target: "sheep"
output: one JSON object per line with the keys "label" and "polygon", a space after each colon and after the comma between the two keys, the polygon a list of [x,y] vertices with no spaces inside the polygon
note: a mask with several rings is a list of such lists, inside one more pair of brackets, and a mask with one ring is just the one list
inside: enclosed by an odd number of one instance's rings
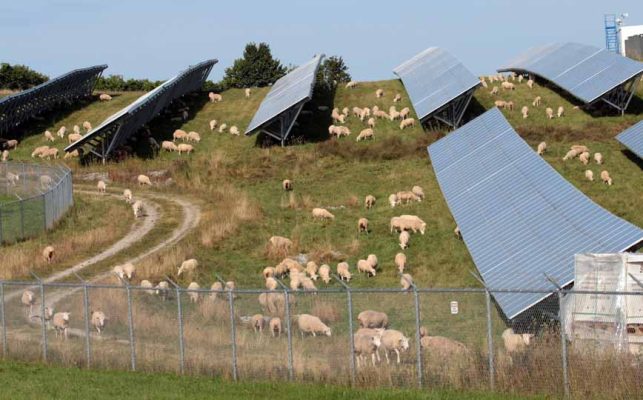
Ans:
{"label": "sheep", "polygon": [[583,165],[587,165],[589,162],[590,157],[590,153],[588,152],[584,152],[579,155],[579,160]]}
{"label": "sheep", "polygon": [[532,79],[528,79],[527,84],[527,85],[530,89],[534,89],[533,88],[534,81]]}
{"label": "sheep", "polygon": [[304,277],[300,279],[301,281],[301,287],[302,285],[304,291],[316,292],[317,288],[314,284],[313,280],[310,278],[304,276]]}
{"label": "sheep", "polygon": [[613,182],[607,170],[602,170],[604,171],[601,171],[600,175],[602,182],[610,186],[611,186]]}
{"label": "sheep", "polygon": [[227,127],[228,127],[226,123],[224,123],[220,125],[218,132],[220,133],[224,133],[226,131]]}
{"label": "sheep", "polygon": [[572,159],[575,158],[578,154],[577,150],[571,149],[565,155],[562,160],[565,161],[567,161],[568,159]]}
{"label": "sheep", "polygon": [[[413,120],[413,123],[410,125],[414,126],[415,124],[415,120],[412,119],[414,118],[408,118],[408,116],[410,113],[410,109],[409,107],[405,107],[401,110],[400,111],[400,117],[403,121],[406,120]],[[407,121],[407,125],[411,123]]]}
{"label": "sheep", "polygon": [[404,272],[406,266],[407,260],[407,258],[405,254],[400,252],[401,253],[397,253],[394,259],[395,264],[400,274]]}
{"label": "sheep", "polygon": [[389,114],[382,110],[376,110],[378,111],[373,111],[373,116],[380,119],[390,119],[390,118]]}
{"label": "sheep", "polygon": [[290,276],[290,286],[291,290],[295,291],[302,287],[302,279],[299,273],[291,273]]}
{"label": "sheep", "polygon": [[521,108],[521,112],[523,119],[529,118],[528,117],[529,110],[528,106],[524,106]]}
{"label": "sheep", "polygon": [[215,131],[214,130],[216,127],[218,123],[217,120],[213,119],[214,120],[210,120],[209,125],[211,131]]}
{"label": "sheep", "polygon": [[532,106],[537,107],[539,107],[541,104],[541,96],[536,96],[538,97],[535,97],[532,103]]}
{"label": "sheep", "polygon": [[494,102],[494,106],[498,108],[506,108],[506,106],[507,102],[503,100],[495,100]]}
{"label": "sheep", "polygon": [[68,143],[71,144],[81,139],[82,139],[82,135],[74,133],[68,135]]}
{"label": "sheep", "polygon": [[480,78],[481,85],[482,85],[484,89],[488,88],[488,84],[484,78],[483,76],[482,78]]}
{"label": "sheep", "polygon": [[346,89],[351,89],[357,87],[358,83],[359,82],[353,81],[349,81],[345,86]]}
{"label": "sheep", "polygon": [[564,114],[564,108],[563,106],[559,106],[557,110],[557,117],[559,118],[563,116]]}
{"label": "sheep", "polygon": [[182,143],[177,146],[177,150],[180,156],[183,152],[184,152],[188,154],[188,155],[191,154],[192,151],[194,151],[194,147],[191,145],[183,143]]}
{"label": "sheep", "polygon": [[103,311],[92,311],[90,312],[91,318],[91,322],[92,326],[96,329],[99,335],[101,335],[102,331],[105,327],[108,319]]}
{"label": "sheep", "polygon": [[1,154],[1,161],[3,162],[7,162],[9,158],[9,150],[3,150]]}
{"label": "sheep", "polygon": [[312,280],[317,280],[318,278],[317,272],[319,268],[317,264],[313,261],[309,261],[306,265],[306,269],[305,270],[306,272]]}
{"label": "sheep", "polygon": [[290,251],[293,245],[293,242],[289,239],[284,237],[278,236],[273,236],[268,240],[269,244],[273,249],[281,251]]}
{"label": "sheep", "polygon": [[282,189],[285,191],[289,191],[293,190],[293,183],[291,180],[287,179],[286,179],[282,181]]}
{"label": "sheep", "polygon": [[233,281],[226,281],[224,287],[225,285],[225,290],[233,293],[236,288],[236,283]]}
{"label": "sheep", "polygon": [[72,129],[75,134],[80,134],[81,132],[80,127],[78,125],[74,125]]}
{"label": "sheep", "polygon": [[90,122],[88,121],[84,121],[82,124],[82,125],[86,132],[88,132],[92,130],[92,126]]}
{"label": "sheep", "polygon": [[417,195],[411,191],[401,191],[396,194],[396,196],[399,202],[402,203],[402,202],[407,203],[414,201],[420,202],[421,198]]}
{"label": "sheep", "polygon": [[389,365],[389,354],[392,350],[396,353],[397,357],[397,364],[400,364],[400,352],[409,350],[409,339],[403,335],[400,331],[394,330],[386,330],[382,333],[381,340],[381,344],[384,349],[384,353],[386,357],[387,363]]}
{"label": "sheep", "polygon": [[370,128],[374,128],[375,126],[375,118],[372,117],[368,119],[367,124],[369,127]]}
{"label": "sheep", "polygon": [[198,261],[195,259],[190,259],[183,261],[178,270],[177,276],[179,276],[184,273],[189,274],[190,274],[195,271],[198,266]]}
{"label": "sheep", "polygon": [[413,287],[413,280],[411,275],[407,273],[403,273],[401,277],[400,283],[402,287],[403,290],[408,291]]}
{"label": "sheep", "polygon": [[546,142],[542,141],[544,142],[540,142],[537,148],[537,154],[542,156],[545,152],[547,150],[547,146]]}
{"label": "sheep", "polygon": [[586,170],[585,172],[585,176],[587,180],[592,181],[594,180],[593,171],[589,170]]}
{"label": "sheep", "polygon": [[42,175],[39,179],[41,187],[44,190],[48,189],[53,183],[53,179],[48,175]]}
{"label": "sheep", "polygon": [[106,190],[106,184],[103,180],[99,180],[97,184],[97,189],[99,193],[104,194],[105,194]]}
{"label": "sheep", "polygon": [[421,348],[430,352],[436,358],[452,360],[454,357],[458,357],[468,356],[470,353],[469,349],[461,342],[441,336],[430,336],[426,335],[421,337],[420,344]]}
{"label": "sheep", "polygon": [[245,97],[248,98],[250,97],[252,92],[250,88],[245,88],[244,93],[245,91]]}
{"label": "sheep", "polygon": [[521,83],[523,81],[524,77],[522,75],[518,75],[518,79],[517,77],[519,83]]}
{"label": "sheep", "polygon": [[122,266],[121,265],[117,265],[113,267],[112,272],[115,275],[119,278],[118,282],[122,282],[120,281],[125,278],[125,274]]}
{"label": "sheep", "polygon": [[57,131],[56,135],[60,137],[60,138],[64,138],[64,137],[66,133],[66,128],[67,127],[63,126]]}
{"label": "sheep", "polygon": [[268,266],[270,267],[265,267],[262,272],[262,276],[267,279],[269,277],[274,277],[275,275],[275,269],[276,268]]}
{"label": "sheep", "polygon": [[208,95],[208,97],[211,103],[213,103],[222,101],[222,97],[220,94],[212,93],[214,92],[209,92]]}
{"label": "sheep", "polygon": [[590,151],[588,147],[584,145],[574,145],[570,146],[570,149],[576,151],[578,155],[584,152],[588,152]]}
{"label": "sheep", "polygon": [[262,334],[266,324],[266,320],[262,314],[256,314],[251,317],[250,322],[252,328],[255,333],[257,333]]}
{"label": "sheep", "polygon": [[178,148],[174,142],[170,141],[162,141],[161,146],[162,149],[168,152],[171,152],[178,151]]}
{"label": "sheep", "polygon": [[358,272],[363,273],[365,273],[367,277],[373,277],[376,275],[376,271],[372,265],[366,260],[358,260],[357,265]]}
{"label": "sheep", "polygon": [[456,226],[454,229],[454,236],[458,239],[462,240],[462,234],[460,229],[459,226]]}
{"label": "sheep", "polygon": [[303,339],[304,334],[312,334],[313,337],[316,337],[318,333],[331,337],[331,329],[321,321],[318,317],[308,314],[300,314],[297,318],[298,327]]}
{"label": "sheep", "polygon": [[371,139],[373,139],[374,135],[373,129],[369,128],[362,130],[357,137],[356,143],[362,140]]}
{"label": "sheep", "polygon": [[402,97],[400,93],[397,93],[394,97],[393,102],[400,102]]}
{"label": "sheep", "polygon": [[594,154],[594,159],[597,164],[601,165],[603,162],[603,158],[602,154],[597,152],[597,153]]}
{"label": "sheep", "polygon": [[403,219],[403,223],[406,229],[405,230],[411,229],[413,233],[417,233],[419,231],[423,236],[426,229],[426,223],[420,218],[414,215],[402,215],[399,217]]}
{"label": "sheep", "polygon": [[320,220],[329,219],[334,220],[335,216],[327,210],[323,208],[313,208],[312,213],[313,218],[316,219],[322,219]]}
{"label": "sheep", "polygon": [[131,263],[127,263],[122,266],[122,268],[124,277],[129,281],[131,281],[135,274],[136,269],[134,265]]}
{"label": "sheep", "polygon": [[331,267],[326,264],[324,264],[319,267],[318,272],[320,277],[325,284],[328,284],[330,281],[330,268]]}
{"label": "sheep", "polygon": [[402,218],[398,217],[392,217],[390,220],[390,232],[392,233],[395,231],[401,231],[405,230],[406,227],[405,222]]}
{"label": "sheep", "polygon": [[190,131],[187,136],[186,139],[187,141],[199,143],[201,140],[200,134],[199,133],[194,131]]}
{"label": "sheep", "polygon": [[20,179],[19,176],[19,174],[16,174],[11,172],[7,172],[6,177],[6,179],[11,186],[16,186]]}
{"label": "sheep", "polygon": [[545,111],[548,119],[552,119],[554,118],[553,109],[549,107],[547,107]]}
{"label": "sheep", "polygon": [[396,194],[390,194],[388,198],[389,203],[392,208],[399,204],[399,201]]}
{"label": "sheep", "polygon": [[[189,284],[187,288],[189,297],[191,302],[194,303],[198,303],[200,295],[199,294],[198,290],[200,289],[200,285],[196,282],[195,283],[194,281]],[[190,291],[190,290],[195,290],[191,292]]]}
{"label": "sheep", "polygon": [[39,155],[39,158],[46,158],[47,160],[51,160],[51,158],[58,159],[59,150],[56,148],[48,148]]}
{"label": "sheep", "polygon": [[223,286],[221,282],[217,281],[211,285],[210,290],[210,294],[209,296],[212,301],[216,301],[218,294],[222,292],[223,290]]}
{"label": "sheep", "polygon": [[337,266],[336,270],[340,279],[344,281],[349,282],[352,276],[349,270],[349,266],[347,262],[341,262],[337,264]]}
{"label": "sheep", "polygon": [[184,141],[187,139],[188,133],[183,130],[178,129],[173,132],[173,141],[181,140]]}
{"label": "sheep", "polygon": [[36,156],[38,156],[44,152],[49,149],[49,146],[39,146],[38,148],[37,146],[31,154],[32,159],[33,158]]}
{"label": "sheep", "polygon": [[368,219],[363,217],[358,220],[358,233],[360,233],[364,232],[368,234],[369,232],[369,226],[368,228],[369,223]]}
{"label": "sheep", "polygon": [[21,302],[25,307],[26,311],[26,316],[28,317],[32,315],[33,306],[35,303],[35,295],[32,291],[28,290],[24,290],[22,293]]}
{"label": "sheep", "polygon": [[505,106],[506,109],[510,111],[513,111],[514,109],[514,105],[513,101],[508,101]]}
{"label": "sheep", "polygon": [[341,123],[345,122],[340,120],[343,120],[342,116],[339,112],[337,108],[336,108],[332,110],[331,115],[331,119],[332,119],[334,123],[343,122]]}
{"label": "sheep", "polygon": [[502,336],[503,341],[506,352],[510,354],[513,353],[517,353],[525,350],[527,346],[529,346],[534,335],[532,334],[516,334],[511,327],[503,331]]}
{"label": "sheep", "polygon": [[401,119],[401,117],[400,112],[395,110],[391,110],[389,113],[389,117],[390,121],[394,121],[400,119]]}
{"label": "sheep", "polygon": [[109,95],[105,93],[101,93],[99,96],[99,99],[101,102],[108,101],[112,100],[112,97]]}
{"label": "sheep", "polygon": [[414,127],[416,122],[414,118],[405,118],[407,119],[403,119],[400,123],[400,130],[404,130],[407,127]]}
{"label": "sheep", "polygon": [[363,111],[361,108],[357,107],[353,107],[352,109],[352,113],[354,117],[360,117],[362,115]]}
{"label": "sheep", "polygon": [[383,97],[384,93],[383,89],[379,88],[381,89],[377,89],[375,95],[376,93],[376,98],[378,98],[378,99]]}
{"label": "sheep", "polygon": [[132,206],[133,213],[135,218],[139,218],[139,217],[144,215],[143,204],[141,200],[137,200]]}
{"label": "sheep", "polygon": [[140,282],[140,286],[147,289],[146,291],[145,289],[145,293],[150,294],[154,294],[154,291],[150,289],[154,288],[153,287],[152,283],[148,280],[143,280]]}
{"label": "sheep", "polygon": [[68,152],[66,153],[63,158],[66,159],[76,158],[80,156],[78,149],[75,150],[70,152]]}
{"label": "sheep", "polygon": [[425,195],[423,190],[422,187],[415,185],[417,186],[413,186],[411,192],[416,195],[419,199],[424,199]]}
{"label": "sheep", "polygon": [[360,366],[360,362],[363,356],[371,355],[372,366],[375,366],[376,354],[381,344],[381,340],[379,336],[367,336],[354,334],[354,350],[356,357],[357,365],[358,369]]}
{"label": "sheep", "polygon": [[499,88],[497,86],[493,86],[492,90],[490,91],[490,95],[497,95],[499,91]]}
{"label": "sheep", "polygon": [[53,315],[53,324],[56,334],[56,338],[60,333],[62,338],[67,339],[68,337],[68,332],[70,317],[71,313],[67,312],[58,312]]}
{"label": "sheep", "polygon": [[375,329],[382,328],[386,329],[389,325],[389,321],[388,317],[386,313],[370,310],[365,310],[358,314],[357,318],[360,328],[368,328]]}
{"label": "sheep", "polygon": [[272,317],[269,322],[269,328],[271,333],[273,337],[279,337],[281,334],[282,330],[282,326],[281,319],[277,317]]}
{"label": "sheep", "polygon": [[265,285],[266,289],[271,290],[276,290],[278,287],[279,286],[277,280],[273,277],[267,277],[265,280]]}
{"label": "sheep", "polygon": [[46,130],[44,133],[45,138],[47,141],[54,142],[55,140],[54,136],[53,135],[50,131]]}
{"label": "sheep", "polygon": [[373,207],[375,205],[376,199],[375,197],[371,195],[366,195],[364,203],[366,208],[369,209]]}
{"label": "sheep", "polygon": [[501,86],[503,90],[515,90],[515,86],[513,83],[504,81],[504,82],[501,83]]}
{"label": "sheep", "polygon": [[43,249],[42,254],[43,258],[46,263],[51,263],[53,260],[55,255],[55,251],[53,246],[49,245]]}
{"label": "sheep", "polygon": [[165,281],[160,281],[155,288],[155,292],[164,302],[169,296],[169,283]]}
{"label": "sheep", "polygon": [[233,135],[238,136],[240,135],[240,132],[237,126],[234,125],[230,127],[229,132],[229,133]]}

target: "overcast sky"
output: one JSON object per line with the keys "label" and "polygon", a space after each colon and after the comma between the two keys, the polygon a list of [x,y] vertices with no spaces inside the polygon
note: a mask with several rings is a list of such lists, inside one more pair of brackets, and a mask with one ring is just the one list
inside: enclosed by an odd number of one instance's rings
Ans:
{"label": "overcast sky", "polygon": [[188,66],[212,57],[220,60],[209,78],[219,80],[225,68],[241,55],[244,45],[250,41],[270,43],[274,55],[285,64],[302,64],[317,53],[343,56],[355,80],[375,80],[392,78],[392,68],[429,46],[443,47],[457,57],[475,74],[489,73],[529,46],[561,41],[573,41],[604,47],[603,14],[629,12],[628,25],[643,24],[643,0],[612,1],[604,0],[469,0],[364,1],[346,0],[242,0],[230,1],[208,0],[0,0],[0,61],[28,65],[53,77],[75,68],[104,63],[110,65],[106,73],[138,78],[166,79]]}

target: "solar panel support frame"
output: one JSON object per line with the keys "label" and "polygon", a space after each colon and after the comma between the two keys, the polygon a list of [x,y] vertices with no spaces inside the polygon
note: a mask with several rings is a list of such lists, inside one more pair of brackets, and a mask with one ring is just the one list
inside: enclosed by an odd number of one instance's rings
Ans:
{"label": "solar panel support frame", "polygon": [[[278,116],[270,122],[264,125],[259,131],[279,141],[281,146],[284,147],[288,137],[303,107],[307,101],[303,101],[292,107]],[[270,128],[278,123],[279,133],[273,132]]]}
{"label": "solar panel support frame", "polygon": [[465,112],[469,105],[478,86],[477,86],[465,92],[448,103],[434,113],[425,117],[421,122],[423,127],[431,118],[448,125],[455,129],[459,127]]}
{"label": "solar panel support frame", "polygon": [[[624,115],[637,89],[639,82],[643,76],[643,73],[636,76],[603,95],[600,99],[607,104],[615,108],[621,112],[621,115]],[[630,88],[627,88],[628,84]]]}

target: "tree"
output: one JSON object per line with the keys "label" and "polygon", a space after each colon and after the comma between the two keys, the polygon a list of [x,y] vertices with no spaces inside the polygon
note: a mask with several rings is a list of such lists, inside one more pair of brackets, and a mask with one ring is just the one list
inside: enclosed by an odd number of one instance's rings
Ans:
{"label": "tree", "polygon": [[2,63],[0,66],[0,88],[15,90],[24,90],[48,81],[48,77],[35,71],[24,65],[11,65],[7,63]]}
{"label": "tree", "polygon": [[256,44],[251,42],[246,45],[242,58],[236,59],[231,67],[225,69],[225,75],[222,81],[223,88],[229,88],[262,87],[272,84],[277,80],[286,74],[286,69],[279,60],[274,58],[271,53],[269,45],[265,43]]}
{"label": "tree", "polygon": [[332,90],[340,83],[345,83],[351,81],[351,76],[348,71],[348,67],[341,56],[330,56],[321,63],[318,73],[317,80],[318,84],[322,84],[326,86],[327,89]]}

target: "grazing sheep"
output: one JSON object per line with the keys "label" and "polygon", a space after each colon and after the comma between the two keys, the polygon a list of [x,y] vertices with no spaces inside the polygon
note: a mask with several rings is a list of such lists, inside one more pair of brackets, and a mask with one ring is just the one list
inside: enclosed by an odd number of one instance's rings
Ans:
{"label": "grazing sheep", "polygon": [[459,357],[468,356],[470,352],[468,348],[461,342],[441,336],[430,336],[426,335],[420,339],[421,348],[426,350],[435,358],[443,360],[451,360],[455,357]]}
{"label": "grazing sheep", "polygon": [[369,222],[367,218],[363,218],[363,217],[358,220],[358,233],[360,233],[364,232],[368,234],[369,230],[368,226],[369,224]]}
{"label": "grazing sheep", "polygon": [[527,84],[527,85],[531,90],[533,87],[534,81],[532,79],[528,79]]}
{"label": "grazing sheep", "polygon": [[588,152],[590,151],[588,147],[584,145],[573,145],[569,147],[571,148],[569,149],[576,151],[577,154],[580,154],[584,152]]}
{"label": "grazing sheep", "polygon": [[528,345],[529,346],[534,335],[532,334],[516,334],[511,327],[503,331],[502,336],[503,341],[506,352],[510,354],[524,351]]}
{"label": "grazing sheep", "polygon": [[250,97],[252,92],[250,88],[245,88],[245,97],[248,98]]}
{"label": "grazing sheep", "polygon": [[401,94],[397,93],[394,97],[393,102],[400,102],[401,100]]}
{"label": "grazing sheep", "polygon": [[419,232],[424,235],[426,228],[426,223],[420,218],[414,215],[401,215],[400,218],[402,217],[405,230],[411,230],[415,233]]}
{"label": "grazing sheep", "polygon": [[265,285],[266,289],[271,290],[276,290],[278,287],[279,286],[277,280],[273,277],[267,277],[265,281]]}
{"label": "grazing sheep", "polygon": [[135,218],[139,218],[139,217],[144,215],[143,204],[141,200],[137,200],[132,206],[132,208],[134,215]]}
{"label": "grazing sheep", "polygon": [[503,90],[515,90],[515,86],[513,83],[504,81],[504,82],[501,83],[501,86]]}
{"label": "grazing sheep", "polygon": [[312,215],[314,219],[323,219],[321,220],[328,219],[334,219],[335,217],[334,215],[327,210],[323,208],[314,208],[312,211]]}
{"label": "grazing sheep", "polygon": [[55,140],[54,136],[53,135],[50,131],[46,130],[44,133],[45,138],[47,141],[54,142]]}
{"label": "grazing sheep", "polygon": [[375,126],[375,118],[372,117],[368,119],[367,124],[370,128],[374,128]]}
{"label": "grazing sheep", "polygon": [[[194,303],[198,303],[200,295],[198,291],[196,291],[200,289],[200,285],[198,283],[193,281],[189,284],[187,288],[189,297],[191,302]],[[190,290],[196,290],[191,292],[190,291]]]}
{"label": "grazing sheep", "polygon": [[594,154],[594,159],[597,164],[601,165],[603,162],[603,158],[602,154],[597,152],[597,153]]}
{"label": "grazing sheep", "polygon": [[256,314],[251,317],[250,322],[252,328],[255,333],[257,333],[262,334],[264,329],[266,325],[266,320],[262,314]]}
{"label": "grazing sheep", "polygon": [[110,95],[103,93],[99,95],[99,100],[102,101],[108,101],[112,100],[112,97]]}
{"label": "grazing sheep", "polygon": [[76,158],[80,156],[78,149],[75,150],[70,152],[68,152],[66,153],[63,158],[66,159]]}
{"label": "grazing sheep", "polygon": [[578,154],[578,153],[576,150],[572,149],[568,151],[563,158],[563,161],[567,161],[567,160],[575,158]]}
{"label": "grazing sheep", "polygon": [[557,117],[559,118],[563,116],[564,114],[564,108],[563,106],[559,106],[557,110]]}
{"label": "grazing sheep", "polygon": [[373,112],[374,117],[381,119],[390,119],[390,118],[389,114],[382,110],[378,110]]}
{"label": "grazing sheep", "polygon": [[420,202],[421,198],[417,195],[411,191],[401,191],[396,194],[399,203],[408,203],[412,201],[415,201]]}
{"label": "grazing sheep", "polygon": [[483,76],[480,80],[481,82],[481,84],[485,89],[488,88],[488,84],[484,78]]}
{"label": "grazing sheep", "polygon": [[38,156],[44,152],[49,149],[49,146],[39,146],[38,148],[37,146],[31,154],[32,159],[33,158],[36,156]]}
{"label": "grazing sheep", "polygon": [[462,240],[462,234],[460,229],[459,226],[456,226],[454,229],[454,234],[456,238]]}
{"label": "grazing sheep", "polygon": [[325,284],[328,284],[330,281],[330,268],[331,267],[326,264],[324,264],[319,267],[318,272],[320,277]]}
{"label": "grazing sheep", "polygon": [[388,317],[386,313],[370,310],[365,310],[358,314],[357,318],[360,328],[369,328],[373,329],[382,328],[386,329],[389,325],[389,321]]}
{"label": "grazing sheep", "polygon": [[237,126],[234,125],[230,127],[229,132],[229,133],[233,135],[238,136],[240,135],[240,132]]}
{"label": "grazing sheep", "polygon": [[413,280],[411,275],[407,273],[403,273],[401,277],[400,283],[402,287],[403,290],[408,291],[413,287]]}
{"label": "grazing sheep", "polygon": [[513,101],[508,101],[505,106],[505,108],[509,110],[509,111],[513,111],[514,109],[514,105]]}
{"label": "grazing sheep", "polygon": [[396,194],[390,194],[388,198],[389,203],[391,206],[393,208],[400,203],[399,202],[399,201]]}
{"label": "grazing sheep", "polygon": [[300,273],[292,273],[294,274],[290,274],[290,286],[291,290],[295,291],[302,287],[302,277],[298,274]]}
{"label": "grazing sheep", "polygon": [[264,278],[273,277],[275,276],[275,268],[273,267],[267,267],[263,269],[262,274]]}
{"label": "grazing sheep", "polygon": [[122,281],[120,280],[125,278],[125,274],[122,266],[121,265],[117,265],[113,267],[112,272],[113,273],[119,278],[118,282],[120,283]]}
{"label": "grazing sheep", "polygon": [[63,139],[66,133],[66,127],[64,126],[63,126],[57,131],[56,135]]}
{"label": "grazing sheep", "polygon": [[219,133],[223,133],[225,132],[227,128],[227,124],[226,123],[222,123],[224,124],[221,124],[218,131]]}
{"label": "grazing sheep", "polygon": [[209,92],[208,95],[210,102],[213,103],[222,101],[222,97],[220,94],[212,93],[214,92]]}
{"label": "grazing sheep", "polygon": [[403,273],[405,269],[407,260],[407,258],[405,254],[400,252],[396,254],[394,261],[396,266],[397,266],[399,273]]}
{"label": "grazing sheep", "polygon": [[28,290],[24,290],[22,293],[21,302],[25,307],[26,311],[26,316],[28,317],[32,315],[33,306],[35,303],[35,295],[32,291]]}
{"label": "grazing sheep", "polygon": [[409,107],[405,107],[401,110],[400,111],[400,117],[403,119],[401,120],[409,119],[408,116],[410,113],[410,109]]}
{"label": "grazing sheep", "polygon": [[400,352],[407,351],[409,348],[409,339],[403,335],[400,331],[394,330],[386,330],[382,333],[381,340],[381,344],[384,350],[384,353],[386,357],[387,364],[389,364],[389,353],[393,351],[397,354],[397,364],[400,364]]}
{"label": "grazing sheep", "polygon": [[579,155],[579,160],[583,165],[587,165],[589,162],[590,157],[590,153],[588,152],[584,152]]}
{"label": "grazing sheep", "polygon": [[547,149],[547,145],[544,141],[540,143],[539,144],[537,148],[537,154],[539,155],[543,155]]}
{"label": "grazing sheep", "polygon": [[403,119],[400,123],[400,130],[403,130],[408,127],[414,127],[416,122],[414,118],[405,118],[407,119]]}
{"label": "grazing sheep", "polygon": [[149,177],[145,175],[141,174],[137,176],[137,179],[138,185],[141,186],[145,185],[152,186],[152,183]]}
{"label": "grazing sheep", "polygon": [[43,258],[46,263],[50,263],[53,261],[55,253],[54,247],[50,245],[48,245],[43,249],[42,254]]}
{"label": "grazing sheep", "polygon": [[421,199],[424,199],[425,195],[423,191],[422,187],[415,185],[417,186],[413,186],[411,192]]}
{"label": "grazing sheep", "polygon": [[400,112],[394,110],[389,112],[389,119],[392,121],[396,120],[401,119],[401,115]]}
{"label": "grazing sheep", "polygon": [[369,128],[362,130],[358,136],[357,135],[356,142],[357,142],[368,139],[373,139],[374,137],[374,133],[373,129]]}
{"label": "grazing sheep", "polygon": [[306,272],[312,280],[317,280],[318,278],[317,272],[319,268],[317,264],[313,261],[309,261],[306,265],[306,269],[305,270]]}
{"label": "grazing sheep", "polygon": [[594,180],[593,171],[589,170],[586,170],[585,172],[585,176],[587,180],[592,181]]}
{"label": "grazing sheep", "polygon": [[602,171],[601,171],[600,175],[602,182],[611,186],[613,182],[612,179],[609,174],[608,171],[604,170]]}
{"label": "grazing sheep", "polygon": [[168,299],[170,292],[169,287],[169,283],[165,281],[160,281],[155,288],[155,292],[164,302]]}
{"label": "grazing sheep", "polygon": [[274,317],[270,319],[269,324],[269,328],[271,333],[273,337],[279,337],[281,334],[282,330],[282,326],[281,319],[277,317]]}
{"label": "grazing sheep", "polygon": [[215,301],[217,298],[218,294],[220,294],[223,290],[223,286],[221,282],[217,281],[211,285],[210,290],[210,295],[209,293],[210,300]]}
{"label": "grazing sheep", "polygon": [[338,275],[341,280],[349,282],[352,276],[349,270],[349,266],[347,262],[341,262],[337,264],[337,269],[336,267],[337,273]]}
{"label": "grazing sheep", "polygon": [[173,132],[173,141],[180,140],[184,141],[187,139],[188,133],[183,130],[178,129]]}
{"label": "grazing sheep", "polygon": [[6,148],[10,150],[12,149],[16,149],[19,143],[18,140],[13,139],[5,142],[5,144]]}
{"label": "grazing sheep", "polygon": [[236,288],[236,283],[233,281],[227,281],[225,284],[225,290],[233,292]]}
{"label": "grazing sheep", "polygon": [[56,337],[58,337],[60,333],[62,338],[67,339],[68,337],[68,332],[70,317],[71,314],[68,312],[61,312],[53,314],[53,325],[56,333]]}
{"label": "grazing sheep", "polygon": [[345,88],[350,89],[357,87],[358,83],[359,82],[353,81],[349,81],[345,86]]}
{"label": "grazing sheep", "polygon": [[369,355],[371,356],[372,365],[375,366],[376,354],[381,344],[381,340],[379,336],[366,336],[354,334],[354,352],[356,356],[357,365],[358,369],[360,366],[360,362],[365,363],[365,359],[364,361],[363,358]]}
{"label": "grazing sheep", "polygon": [[291,180],[287,179],[286,179],[282,181],[282,189],[285,191],[289,191],[293,190],[293,183]]}
{"label": "grazing sheep", "polygon": [[178,148],[174,142],[170,141],[162,141],[161,148],[166,151],[169,152],[179,151],[178,150]]}
{"label": "grazing sheep", "polygon": [[498,108],[506,108],[506,106],[507,102],[503,100],[498,100],[494,101],[494,106]]}
{"label": "grazing sheep", "polygon": [[1,161],[3,162],[7,162],[9,158],[9,150],[3,150],[1,154]]}
{"label": "grazing sheep", "polygon": [[273,249],[283,251],[290,251],[293,245],[293,242],[289,239],[284,237],[278,236],[272,236],[269,240],[269,244]]}
{"label": "grazing sheep", "polygon": [[369,277],[373,277],[376,275],[376,271],[372,265],[371,264],[371,263],[366,260],[358,260],[357,264],[357,268],[358,272],[363,273],[364,273]]}
{"label": "grazing sheep", "polygon": [[49,160],[53,157],[54,159],[58,159],[59,150],[56,148],[49,148],[45,150],[39,155],[39,158],[45,158]]}
{"label": "grazing sheep", "polygon": [[521,112],[523,119],[529,118],[528,117],[529,110],[528,106],[524,106],[521,108]]}
{"label": "grazing sheep", "polygon": [[74,133],[68,135],[68,143],[71,144],[81,139],[82,139],[82,135]]}
{"label": "grazing sheep", "polygon": [[199,133],[194,131],[190,131],[187,136],[186,139],[187,141],[199,143],[201,139],[200,135]]}
{"label": "grazing sheep", "polygon": [[86,132],[88,132],[92,130],[92,126],[90,122],[88,121],[84,121],[82,124],[82,125]]}
{"label": "grazing sheep", "polygon": [[215,127],[216,129],[217,124],[217,120],[213,120],[215,119],[211,120],[210,119],[209,126],[211,131],[214,131]]}
{"label": "grazing sheep", "polygon": [[379,98],[383,97],[384,93],[385,92],[381,89],[377,89],[376,92],[376,97]]}
{"label": "grazing sheep", "polygon": [[146,291],[145,289],[145,293],[150,294],[154,294],[153,285],[149,280],[143,280],[140,282],[140,286],[147,289]]}
{"label": "grazing sheep", "polygon": [[553,109],[549,107],[547,107],[546,110],[546,115],[548,119],[553,119],[554,117]]}
{"label": "grazing sheep", "polygon": [[106,190],[106,184],[103,180],[99,180],[97,184],[97,189],[99,193],[104,194],[105,194]]}
{"label": "grazing sheep", "polygon": [[492,90],[490,91],[490,95],[497,95],[499,91],[499,88],[497,86],[493,86]]}
{"label": "grazing sheep", "polygon": [[188,154],[188,155],[191,154],[192,151],[194,151],[194,147],[193,146],[189,144],[182,143],[177,146],[177,150],[180,156],[183,152],[184,152]]}
{"label": "grazing sheep", "polygon": [[13,173],[11,172],[7,172],[6,177],[6,179],[11,186],[16,186],[20,179],[18,174]]}
{"label": "grazing sheep", "polygon": [[317,336],[317,334],[322,334],[327,336],[331,336],[331,329],[322,322],[318,317],[308,314],[300,314],[297,318],[298,327],[302,337],[303,338],[305,334],[312,334],[313,338]]}
{"label": "grazing sheep", "polygon": [[178,270],[177,276],[179,276],[184,273],[189,274],[195,271],[198,266],[198,261],[195,259],[189,259],[184,261],[183,261]]}
{"label": "grazing sheep", "polygon": [[135,266],[131,263],[127,263],[122,266],[123,276],[129,281],[131,281],[135,274],[135,270],[136,270]]}
{"label": "grazing sheep", "polygon": [[371,195],[367,195],[365,198],[365,207],[368,209],[372,208],[375,205],[376,199],[375,197]]}
{"label": "grazing sheep", "polygon": [[99,335],[101,335],[102,331],[105,327],[108,319],[103,311],[91,311],[90,316],[91,314],[91,322],[92,326],[96,329]]}
{"label": "grazing sheep", "polygon": [[532,106],[537,107],[539,107],[541,104],[541,96],[536,96],[532,103]]}
{"label": "grazing sheep", "polygon": [[75,134],[80,134],[81,132],[80,127],[78,125],[74,125],[72,129]]}
{"label": "grazing sheep", "polygon": [[53,179],[48,175],[42,175],[39,179],[41,187],[44,190],[49,188],[53,183]]}
{"label": "grazing sheep", "polygon": [[314,284],[313,280],[310,278],[304,276],[304,277],[300,279],[304,291],[316,292],[317,288]]}

